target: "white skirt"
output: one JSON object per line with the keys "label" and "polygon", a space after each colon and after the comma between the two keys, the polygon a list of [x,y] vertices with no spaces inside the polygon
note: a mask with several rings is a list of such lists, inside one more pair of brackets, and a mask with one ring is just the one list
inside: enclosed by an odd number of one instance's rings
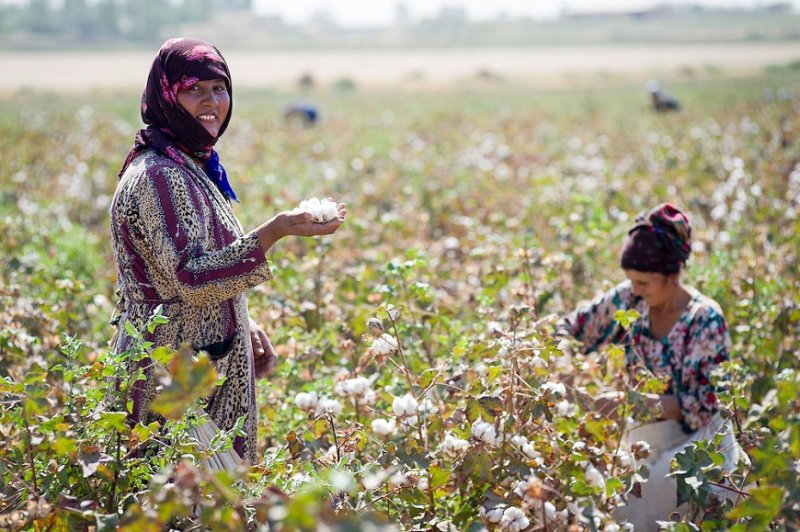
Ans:
{"label": "white skirt", "polygon": [[[748,458],[735,439],[731,423],[716,415],[707,426],[691,434],[684,433],[679,422],[672,420],[661,421],[638,426],[632,429],[623,441],[624,446],[642,440],[649,444],[652,455],[643,463],[649,468],[649,479],[642,486],[642,498],[630,496],[626,506],[619,507],[613,515],[618,522],[627,521],[634,525],[636,531],[658,531],[657,520],[668,520],[670,514],[677,511],[683,516],[687,509],[687,504],[677,506],[677,483],[675,479],[667,476],[670,472],[670,464],[675,455],[683,450],[686,445],[696,441],[713,439],[716,434],[723,434],[720,450],[724,453],[725,461],[721,468],[727,471],[732,471],[740,461],[748,462]],[[732,493],[728,490],[720,489],[719,496],[728,496]]]}

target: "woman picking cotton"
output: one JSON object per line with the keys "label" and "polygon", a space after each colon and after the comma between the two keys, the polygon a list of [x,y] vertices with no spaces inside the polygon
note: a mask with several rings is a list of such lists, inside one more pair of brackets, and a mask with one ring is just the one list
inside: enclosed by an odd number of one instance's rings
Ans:
{"label": "woman picking cotton", "polygon": [[[629,232],[621,257],[621,265],[628,279],[590,303],[575,310],[562,320],[559,329],[582,342],[583,353],[597,351],[612,343],[625,346],[625,362],[629,372],[643,366],[656,375],[664,377],[668,384],[664,394],[647,394],[648,409],[660,416],[659,421],[634,427],[627,436],[628,441],[646,441],[653,452],[647,463],[651,476],[643,488],[643,498],[632,498],[616,512],[617,519],[630,521],[639,530],[657,530],[656,520],[665,519],[677,508],[676,481],[667,476],[672,458],[692,441],[711,438],[719,432],[725,433],[726,467],[732,469],[742,454],[732,435],[730,425],[719,417],[716,391],[710,380],[711,373],[718,365],[729,358],[730,342],[727,326],[719,304],[682,281],[682,274],[691,251],[691,227],[687,216],[673,205],[666,202],[638,217]],[[593,404],[602,413],[612,415],[626,398],[623,393],[602,394]],[[640,317],[625,329],[613,318],[618,310],[635,310]]]}
{"label": "woman picking cotton", "polygon": [[[223,430],[231,429],[242,415],[246,417],[245,436],[234,440],[235,452],[252,463],[256,462],[256,427],[255,378],[267,374],[275,364],[275,354],[265,332],[249,319],[246,291],[272,277],[265,255],[284,236],[312,236],[333,234],[345,220],[346,207],[339,203],[333,216],[325,216],[323,220],[304,209],[279,213],[252,231],[245,232],[233,212],[231,201],[239,201],[213,147],[231,122],[232,88],[228,66],[217,48],[205,42],[191,39],[170,39],[161,47],[152,65],[141,102],[141,116],[147,127],[139,131],[120,173],[120,179],[111,208],[111,226],[121,299],[121,323],[129,322],[140,331],[159,304],[170,321],[145,338],[156,345],[176,348],[185,341],[198,351],[207,351],[225,381],[206,402],[208,416]],[[147,361],[141,362],[146,378],[134,384],[132,421],[145,421],[148,417],[148,405],[156,393],[156,381]],[[119,353],[130,348],[132,339],[122,326],[114,350]]]}

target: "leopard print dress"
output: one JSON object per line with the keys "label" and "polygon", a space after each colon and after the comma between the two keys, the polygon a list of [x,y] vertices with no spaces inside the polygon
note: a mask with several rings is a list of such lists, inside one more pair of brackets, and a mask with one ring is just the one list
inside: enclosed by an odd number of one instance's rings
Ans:
{"label": "leopard print dress", "polygon": [[[255,464],[257,419],[253,354],[250,338],[246,291],[272,277],[262,248],[255,232],[245,233],[235,216],[228,201],[200,167],[187,155],[183,165],[148,149],[136,158],[121,177],[111,207],[111,226],[119,289],[122,299],[119,336],[113,348],[118,353],[129,349],[132,341],[121,324],[129,322],[155,345],[176,348],[185,342],[197,349],[209,351],[218,373],[226,378],[207,403],[208,414],[223,431],[232,428],[240,416],[246,415],[246,437],[234,440],[234,448],[244,458]],[[157,391],[153,371],[146,371],[146,379],[134,384],[131,420],[145,422],[152,418],[147,407]],[[144,325],[159,304],[170,321],[148,335]]]}

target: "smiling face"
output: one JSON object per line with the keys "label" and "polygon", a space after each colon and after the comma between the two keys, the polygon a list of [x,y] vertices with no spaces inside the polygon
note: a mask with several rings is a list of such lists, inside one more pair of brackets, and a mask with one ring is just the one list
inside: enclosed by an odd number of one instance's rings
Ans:
{"label": "smiling face", "polygon": [[650,307],[660,306],[670,301],[673,295],[675,284],[672,279],[678,274],[668,275],[657,273],[643,272],[626,268],[625,273],[631,283],[634,296],[642,297]]}
{"label": "smiling face", "polygon": [[204,127],[213,137],[217,137],[230,109],[230,98],[225,81],[221,79],[199,81],[178,92],[177,97],[178,103]]}

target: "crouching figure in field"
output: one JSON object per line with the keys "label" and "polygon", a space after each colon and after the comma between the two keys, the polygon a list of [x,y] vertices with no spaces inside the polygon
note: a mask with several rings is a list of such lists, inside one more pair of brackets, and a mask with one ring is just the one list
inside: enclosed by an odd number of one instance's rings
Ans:
{"label": "crouching figure in field", "polygon": [[[621,266],[628,279],[591,302],[576,309],[561,320],[559,331],[581,341],[583,353],[597,351],[611,344],[625,346],[625,366],[630,373],[642,368],[666,379],[667,387],[662,394],[646,394],[647,409],[657,415],[658,421],[625,427],[627,443],[646,441],[652,452],[646,463],[650,472],[649,480],[643,484],[642,498],[630,497],[626,505],[618,508],[615,518],[632,522],[637,530],[657,530],[656,520],[666,520],[672,512],[686,509],[677,505],[676,480],[669,476],[671,460],[689,444],[695,441],[712,439],[717,434],[724,434],[721,449],[725,450],[725,470],[733,470],[738,461],[748,459],[735,440],[730,422],[722,419],[718,411],[717,391],[710,381],[711,372],[729,357],[731,343],[725,318],[718,303],[683,282],[681,276],[691,252],[691,228],[687,216],[672,204],[664,203],[639,216],[630,230],[621,255]],[[604,414],[613,415],[626,399],[625,392],[611,392],[594,398],[594,407]],[[625,328],[614,317],[619,310],[635,310],[639,317]],[[727,493],[723,489],[719,496],[725,497]]]}

